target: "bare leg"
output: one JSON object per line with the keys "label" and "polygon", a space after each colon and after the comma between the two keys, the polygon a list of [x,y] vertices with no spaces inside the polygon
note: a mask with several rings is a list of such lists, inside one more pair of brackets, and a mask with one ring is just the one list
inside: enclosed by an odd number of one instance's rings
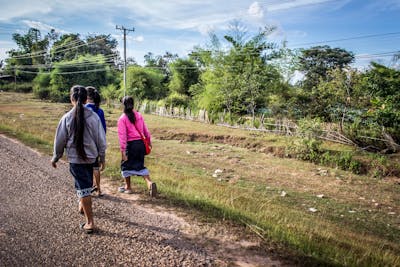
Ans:
{"label": "bare leg", "polygon": [[81,199],[79,199],[79,208],[78,209],[79,213],[84,214],[84,212]]}
{"label": "bare leg", "polygon": [[151,197],[156,197],[157,195],[157,187],[155,183],[151,180],[149,175],[144,175],[143,178],[146,182],[147,183],[147,187],[149,191]]}
{"label": "bare leg", "polygon": [[152,180],[151,180],[149,175],[144,175],[143,178],[146,182],[148,190],[149,189],[151,188]]}
{"label": "bare leg", "polygon": [[131,190],[131,181],[130,177],[131,176],[125,178],[126,187],[124,188],[127,190]]}
{"label": "bare leg", "polygon": [[85,216],[86,220],[86,224],[84,225],[84,229],[93,229],[94,227],[94,223],[92,209],[92,201],[91,196],[89,196],[81,198],[80,203],[81,201],[82,206]]}
{"label": "bare leg", "polygon": [[93,171],[94,179],[95,177],[94,182],[94,183],[97,189],[97,195],[101,195],[100,180],[100,171],[96,169],[94,169]]}

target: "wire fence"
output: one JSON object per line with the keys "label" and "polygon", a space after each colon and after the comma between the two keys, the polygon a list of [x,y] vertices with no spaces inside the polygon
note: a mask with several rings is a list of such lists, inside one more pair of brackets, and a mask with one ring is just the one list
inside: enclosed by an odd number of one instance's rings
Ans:
{"label": "wire fence", "polygon": [[[263,115],[257,116],[253,119],[249,117],[233,122],[226,121],[227,114],[223,112],[216,114],[211,114],[206,110],[201,109],[195,110],[188,108],[168,106],[170,107],[160,106],[148,102],[140,103],[138,110],[143,113],[147,113],[159,116],[178,119],[194,121],[205,123],[212,123],[223,127],[246,130],[250,131],[270,133],[279,135],[300,137],[304,137],[304,133],[299,128],[298,122],[285,118],[268,118]],[[368,150],[372,146],[364,147],[358,142],[347,136],[341,131],[338,123],[322,123],[319,135],[313,136],[316,138],[336,143],[357,147],[363,150]],[[379,143],[387,148],[389,148],[393,151],[400,151],[400,145],[395,142],[391,136],[383,132],[381,138],[371,137],[363,135],[357,136],[357,138],[366,140],[366,143]],[[255,120],[257,123],[257,127],[255,127]],[[377,151],[382,149],[376,148]]]}

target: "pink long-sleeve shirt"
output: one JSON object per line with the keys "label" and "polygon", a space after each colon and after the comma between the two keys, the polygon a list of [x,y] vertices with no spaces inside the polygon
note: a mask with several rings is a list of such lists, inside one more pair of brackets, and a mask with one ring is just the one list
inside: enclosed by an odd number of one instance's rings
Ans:
{"label": "pink long-sleeve shirt", "polygon": [[136,131],[135,127],[129,120],[125,113],[121,115],[119,119],[118,120],[118,134],[120,145],[120,149],[123,153],[126,149],[127,143],[129,141],[137,140],[141,140],[141,136],[139,132],[137,130],[144,134],[144,135],[149,141],[151,145],[151,136],[149,132],[142,116],[139,112],[134,112],[136,119],[135,124],[137,129]]}

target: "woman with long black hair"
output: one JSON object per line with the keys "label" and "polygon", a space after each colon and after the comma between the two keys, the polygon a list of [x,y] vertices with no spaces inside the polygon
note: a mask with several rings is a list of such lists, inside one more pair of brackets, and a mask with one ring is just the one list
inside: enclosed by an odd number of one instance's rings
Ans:
{"label": "woman with long black hair", "polygon": [[92,211],[92,205],[91,194],[93,183],[93,164],[99,156],[100,169],[103,170],[105,165],[105,155],[106,145],[105,132],[98,116],[88,108],[84,106],[87,100],[87,92],[85,86],[75,85],[70,89],[70,100],[73,105],[72,109],[62,117],[58,125],[55,136],[53,157],[51,161],[53,167],[56,168],[58,160],[62,157],[65,148],[70,167],[70,171],[75,181],[75,186],[79,202],[79,211],[85,215],[86,221],[79,226],[87,233],[92,233],[94,229],[94,223]]}
{"label": "woman with long black hair", "polygon": [[145,146],[141,136],[142,133],[151,145],[151,136],[142,116],[139,112],[133,110],[134,106],[133,98],[129,96],[125,96],[122,101],[124,106],[124,110],[118,121],[118,133],[122,160],[121,165],[121,173],[125,181],[125,186],[118,188],[120,192],[131,194],[132,193],[130,177],[133,175],[142,176],[146,182],[147,186],[149,190],[150,196],[155,197],[157,194],[157,188],[155,183],[150,180],[149,171],[144,165],[145,151]]}

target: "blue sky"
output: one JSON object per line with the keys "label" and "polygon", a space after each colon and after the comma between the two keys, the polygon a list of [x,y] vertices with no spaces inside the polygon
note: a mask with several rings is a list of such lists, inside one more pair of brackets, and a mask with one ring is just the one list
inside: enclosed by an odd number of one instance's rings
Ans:
{"label": "blue sky", "polygon": [[[129,33],[127,41],[127,57],[133,57],[141,64],[146,53],[151,52],[156,55],[161,55],[168,51],[183,57],[196,45],[204,46],[209,40],[208,34],[211,30],[221,37],[227,33],[229,24],[236,19],[247,29],[249,35],[253,34],[261,27],[268,25],[276,26],[277,30],[270,36],[271,40],[278,43],[286,40],[289,48],[307,47],[327,44],[333,47],[343,48],[356,54],[357,66],[366,66],[372,60],[388,64],[391,58],[391,52],[400,51],[400,0],[278,0],[149,0],[120,1],[108,0],[71,0],[67,1],[55,0],[0,0],[0,59],[4,59],[6,50],[17,47],[11,38],[13,32],[26,33],[29,27],[37,27],[44,35],[51,27],[62,33],[79,33],[83,38],[89,34],[110,34],[118,40],[121,57],[123,53],[122,32],[116,29],[116,25],[122,25],[128,28],[134,27],[135,31]],[[382,57],[378,54],[389,53]]]}

